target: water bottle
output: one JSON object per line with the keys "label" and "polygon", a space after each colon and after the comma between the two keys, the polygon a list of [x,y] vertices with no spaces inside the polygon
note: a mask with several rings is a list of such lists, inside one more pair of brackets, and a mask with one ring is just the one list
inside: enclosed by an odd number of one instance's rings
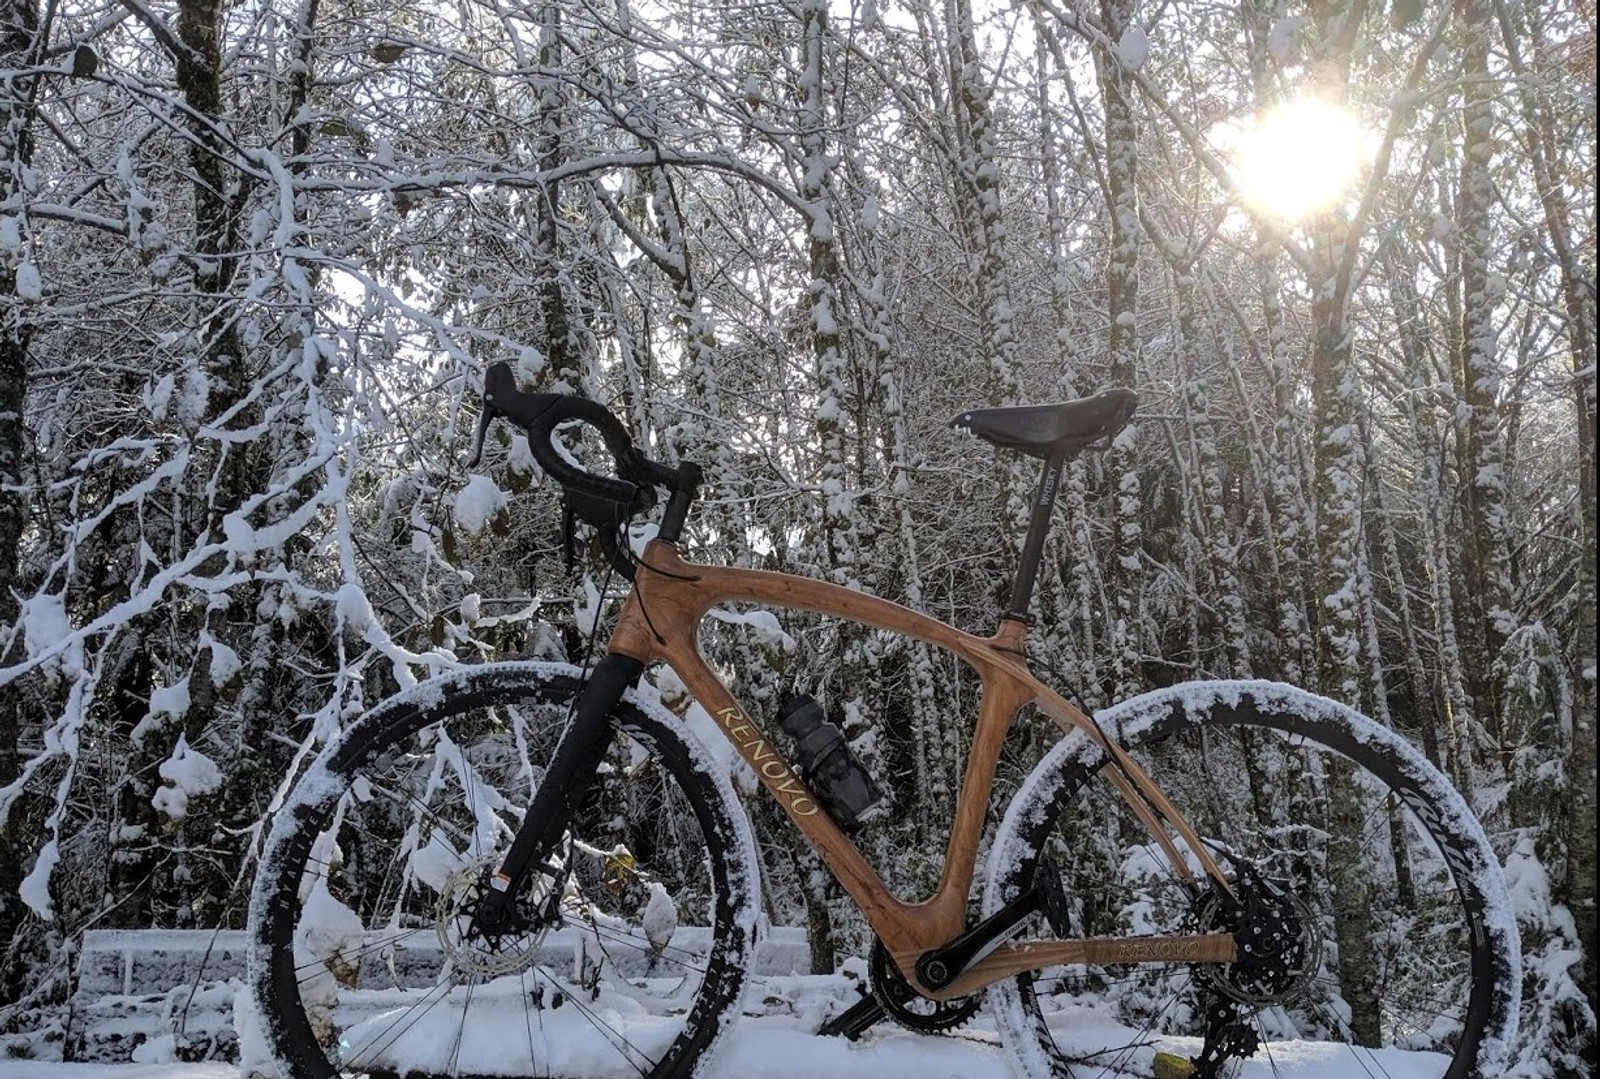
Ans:
{"label": "water bottle", "polygon": [[819,703],[809,696],[799,695],[786,698],[781,705],[780,726],[795,742],[794,758],[799,766],[802,778],[834,821],[845,833],[854,834],[875,814],[871,811],[883,801],[884,796],[872,777],[856,758],[838,727],[827,720]]}

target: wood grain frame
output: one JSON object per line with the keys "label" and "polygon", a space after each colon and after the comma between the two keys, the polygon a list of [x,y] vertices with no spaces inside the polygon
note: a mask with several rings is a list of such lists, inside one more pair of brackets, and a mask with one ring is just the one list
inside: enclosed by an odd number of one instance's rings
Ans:
{"label": "wood grain frame", "polygon": [[[685,561],[672,545],[658,540],[646,546],[635,582],[609,642],[609,649],[647,664],[663,662],[670,665],[848,892],[915,988],[932,999],[949,999],[1024,970],[1072,962],[1228,962],[1234,957],[1234,938],[1226,934],[1026,942],[999,946],[938,993],[919,984],[913,967],[919,955],[961,934],[997,762],[1009,727],[1020,709],[1033,704],[1067,731],[1080,730],[1111,758],[1103,774],[1138,816],[1180,874],[1193,875],[1167,828],[1171,828],[1208,876],[1226,889],[1227,881],[1193,831],[1149,777],[1080,710],[1037,679],[1027,667],[1024,625],[1007,619],[995,635],[981,639],[895,603],[823,581],[767,571],[701,565]],[[951,652],[973,667],[981,682],[981,700],[939,884],[933,894],[920,902],[905,902],[892,892],[854,843],[819,806],[760,722],[746,711],[706,663],[699,649],[699,625],[712,607],[730,601],[814,612],[907,636]]]}

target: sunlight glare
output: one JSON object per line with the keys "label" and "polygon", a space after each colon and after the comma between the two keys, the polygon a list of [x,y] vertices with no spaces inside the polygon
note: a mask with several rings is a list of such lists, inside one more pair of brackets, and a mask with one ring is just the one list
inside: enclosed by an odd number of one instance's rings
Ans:
{"label": "sunlight glare", "polygon": [[1284,103],[1262,116],[1254,127],[1239,134],[1234,149],[1235,180],[1241,201],[1276,219],[1292,223],[1333,206],[1349,190],[1368,157],[1368,135],[1351,110],[1314,98],[1304,98]]}

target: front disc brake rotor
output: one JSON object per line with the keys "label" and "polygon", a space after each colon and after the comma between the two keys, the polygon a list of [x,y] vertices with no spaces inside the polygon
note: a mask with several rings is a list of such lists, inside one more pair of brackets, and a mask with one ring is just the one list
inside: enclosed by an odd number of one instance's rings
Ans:
{"label": "front disc brake rotor", "polygon": [[531,968],[545,938],[556,919],[527,913],[546,907],[553,888],[549,876],[532,873],[542,884],[536,886],[537,894],[518,897],[515,911],[506,924],[489,932],[473,926],[473,914],[481,897],[490,890],[490,882],[498,866],[498,858],[491,856],[469,862],[446,880],[435,901],[436,930],[444,956],[456,970],[490,979]]}

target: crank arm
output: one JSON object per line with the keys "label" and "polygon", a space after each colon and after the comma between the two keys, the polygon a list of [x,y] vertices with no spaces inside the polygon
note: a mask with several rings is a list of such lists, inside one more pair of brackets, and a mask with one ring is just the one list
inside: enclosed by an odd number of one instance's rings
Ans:
{"label": "crank arm", "polygon": [[990,916],[965,931],[950,942],[928,951],[918,958],[915,969],[918,981],[928,989],[939,990],[948,986],[966,969],[1016,932],[1027,918],[1046,909],[1042,899],[1040,882],[1036,884]]}

